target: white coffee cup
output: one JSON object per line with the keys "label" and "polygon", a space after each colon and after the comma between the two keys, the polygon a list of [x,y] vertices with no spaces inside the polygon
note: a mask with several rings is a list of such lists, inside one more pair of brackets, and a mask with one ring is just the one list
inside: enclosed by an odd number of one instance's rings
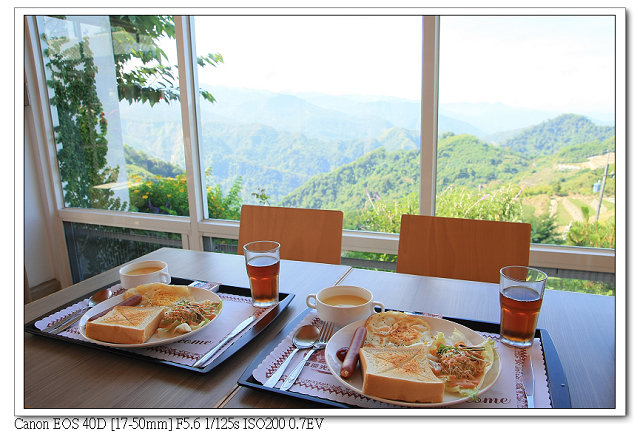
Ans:
{"label": "white coffee cup", "polygon": [[[306,303],[308,307],[316,310],[319,318],[325,321],[335,323],[336,325],[343,326],[356,321],[367,318],[375,312],[374,308],[376,305],[380,307],[382,312],[386,310],[382,303],[373,301],[373,295],[369,290],[356,286],[331,286],[321,290],[316,294],[309,294],[306,299]],[[340,305],[333,305],[342,298],[347,299],[351,299],[348,297],[356,297],[361,299],[360,304],[354,305],[343,303]]]}
{"label": "white coffee cup", "polygon": [[165,262],[157,260],[149,260],[136,262],[126,265],[119,270],[121,285],[126,289],[137,287],[139,285],[148,283],[157,282],[168,284],[171,282],[171,277],[168,270],[168,264]]}

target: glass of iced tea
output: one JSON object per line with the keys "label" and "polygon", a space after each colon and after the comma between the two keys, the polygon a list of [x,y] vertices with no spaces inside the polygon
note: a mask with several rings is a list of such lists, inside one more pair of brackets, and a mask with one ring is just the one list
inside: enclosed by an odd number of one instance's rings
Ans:
{"label": "glass of iced tea", "polygon": [[247,272],[249,277],[251,293],[254,307],[268,307],[278,303],[279,291],[280,249],[280,244],[273,241],[256,241],[248,243],[243,246]]}
{"label": "glass of iced tea", "polygon": [[529,267],[519,266],[510,266],[500,269],[500,305],[501,309],[500,330],[500,338],[502,343],[515,347],[525,348],[530,347],[533,343],[537,322],[541,307],[547,276],[544,272]]}

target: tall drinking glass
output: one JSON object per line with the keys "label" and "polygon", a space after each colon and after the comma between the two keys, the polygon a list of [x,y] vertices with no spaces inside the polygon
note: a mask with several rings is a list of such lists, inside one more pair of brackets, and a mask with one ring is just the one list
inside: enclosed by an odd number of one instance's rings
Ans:
{"label": "tall drinking glass", "polygon": [[280,249],[280,244],[273,241],[257,241],[248,243],[243,246],[247,271],[249,278],[253,305],[257,307],[268,307],[278,303],[279,291]]}
{"label": "tall drinking glass", "polygon": [[525,348],[530,347],[533,343],[537,322],[541,307],[547,278],[545,273],[533,268],[521,266],[511,266],[500,269],[500,305],[501,309],[500,330],[500,339],[502,343],[515,347]]}

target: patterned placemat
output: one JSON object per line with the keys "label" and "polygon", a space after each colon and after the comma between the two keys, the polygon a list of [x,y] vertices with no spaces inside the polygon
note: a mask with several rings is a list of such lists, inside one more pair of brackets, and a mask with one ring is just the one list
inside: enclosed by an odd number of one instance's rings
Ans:
{"label": "patterned placemat", "polygon": [[[526,408],[527,405],[523,382],[523,369],[525,356],[525,350],[511,348],[500,343],[498,334],[479,332],[483,336],[493,339],[501,361],[502,370],[495,384],[475,400],[469,400],[449,407],[458,408]],[[354,391],[340,383],[333,375],[326,364],[323,349],[312,354],[299,377],[289,391],[360,407],[375,408],[397,408],[398,406],[374,400]],[[277,346],[260,364],[251,374],[259,383],[264,383],[295,348],[292,341],[296,328],[306,324],[312,324],[320,326],[321,322],[315,312],[310,312]],[[536,339],[533,346],[528,350],[533,360],[535,381],[535,404],[537,408],[551,408],[546,370],[540,340]],[[278,388],[305,352],[298,352],[275,387]]]}
{"label": "patterned placemat", "polygon": [[[223,300],[222,312],[218,318],[192,336],[171,343],[149,347],[118,349],[137,353],[142,355],[190,366],[224,338],[240,323],[253,314],[258,318],[243,331],[236,335],[235,340],[239,338],[259,322],[260,318],[273,308],[263,308],[253,307],[251,297],[217,292],[218,296]],[[85,299],[35,322],[35,327],[41,330],[54,324],[75,311],[88,307],[88,300]],[[57,335],[61,337],[78,340],[87,341],[82,335],[77,322]],[[110,288],[116,296],[125,291],[119,283]],[[210,361],[214,360],[224,352],[226,348],[233,344],[233,339],[227,345],[213,356]]]}

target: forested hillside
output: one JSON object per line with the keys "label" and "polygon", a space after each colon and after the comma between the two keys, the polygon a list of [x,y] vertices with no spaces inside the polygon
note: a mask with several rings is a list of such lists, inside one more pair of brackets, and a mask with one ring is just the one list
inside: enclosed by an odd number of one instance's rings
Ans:
{"label": "forested hillside", "polygon": [[332,209],[340,209],[344,211],[354,211],[362,208],[367,198],[365,192],[370,191],[382,195],[400,197],[419,190],[419,152],[415,150],[404,150],[388,151],[383,148],[379,148],[359,158],[355,161],[340,167],[328,173],[315,176],[293,192],[282,199],[281,204],[285,206]]}
{"label": "forested hillside", "polygon": [[139,175],[143,180],[155,175],[158,175],[164,177],[174,177],[183,173],[184,173],[184,170],[178,166],[160,159],[149,157],[144,151],[138,151],[127,145],[124,145],[125,155],[125,159],[127,166],[127,171],[130,177],[134,175]]}
{"label": "forested hillside", "polygon": [[514,176],[528,168],[531,163],[530,159],[520,154],[482,141],[474,136],[445,134],[438,140],[437,175],[437,192],[440,192],[449,185],[476,187],[480,185],[489,185],[495,182],[510,182]]}
{"label": "forested hillside", "polygon": [[[199,155],[210,195],[209,212],[224,217],[237,217],[241,203],[339,209],[345,212],[345,228],[396,229],[399,213],[417,210],[420,178],[419,108],[416,102],[319,95],[278,95],[248,91],[232,94],[222,89],[216,92],[217,103],[203,105]],[[506,205],[509,209],[508,219],[528,221],[534,225],[534,239],[541,242],[562,242],[574,223],[587,223],[598,215],[600,222],[615,219],[614,127],[599,126],[581,115],[565,114],[518,129],[528,115],[538,118],[545,113],[510,110],[504,105],[465,106],[446,111],[447,115],[458,111],[463,119],[440,116],[436,184],[436,211],[455,216],[482,216],[482,211],[498,211]],[[184,182],[184,149],[179,114],[162,105],[154,115],[136,109],[123,118],[123,133],[130,148],[126,148],[127,174],[138,182],[156,176],[175,179],[157,186],[175,185],[170,209],[179,214],[186,205],[186,196],[179,185]],[[139,194],[131,201],[141,210],[159,208],[160,190],[152,194]],[[611,240],[610,229],[601,228],[607,238],[588,239],[591,233],[572,239],[578,245],[608,244]],[[466,123],[476,118],[490,118],[491,108],[501,113],[502,123]],[[607,164],[609,174],[602,201],[598,201],[598,192]]]}
{"label": "forested hillside", "polygon": [[601,141],[610,138],[614,133],[613,127],[597,126],[591,121],[585,117],[573,114],[565,114],[550,120],[545,121],[537,125],[525,129],[515,137],[506,140],[503,145],[516,152],[529,156],[535,156],[552,154],[564,148],[578,144],[583,144],[595,141]]}
{"label": "forested hillside", "polygon": [[[553,175],[559,162],[580,162],[588,157],[606,153],[613,148],[612,128],[608,128],[609,136],[603,135],[603,131],[584,117],[572,116],[562,116],[543,125],[525,130],[512,141],[525,143],[517,147],[519,152],[506,147],[490,144],[470,135],[456,135],[449,133],[441,134],[438,144],[437,171],[437,193],[442,192],[447,186],[452,185],[476,188],[480,186],[486,188],[508,183],[520,184],[522,178],[531,178],[537,172],[547,172],[546,178],[541,176],[535,185],[546,184],[550,185],[558,177]],[[283,198],[282,205],[351,210],[361,208],[366,199],[365,190],[370,190],[391,198],[399,198],[409,193],[418,191],[419,165],[419,151],[403,151],[397,152],[375,151],[331,172],[313,177],[305,184]],[[584,144],[567,144],[555,155],[539,155],[531,148],[541,141],[549,141],[550,130],[566,130],[557,142],[573,142],[565,137],[571,124],[579,138],[573,140],[584,140]],[[534,130],[543,132],[539,139],[535,137]],[[601,136],[605,136],[606,141],[601,141]],[[401,134],[397,130],[394,135]]]}
{"label": "forested hillside", "polygon": [[[318,208],[337,208],[355,212],[363,207],[367,190],[395,200],[418,191],[420,165],[418,132],[396,127],[386,130],[379,137],[357,140],[323,140],[258,124],[242,125],[217,123],[204,130],[200,154],[209,185],[221,185],[223,190],[228,189],[240,178],[242,183],[241,196],[245,202],[255,202],[251,194],[263,190],[272,204]],[[531,186],[566,187],[574,183],[581,193],[591,187],[594,176],[575,168],[565,169],[567,164],[584,162],[590,157],[604,154],[614,150],[613,128],[597,126],[583,116],[564,115],[524,130],[501,145],[491,144],[469,134],[442,133],[438,142],[437,175],[437,194],[451,185],[473,188],[490,188],[509,183]],[[157,159],[127,146],[126,151],[129,175],[149,172],[155,175],[174,176],[183,171],[180,167]],[[146,147],[152,152],[164,139],[149,137]],[[139,128],[152,134],[143,124]]]}

